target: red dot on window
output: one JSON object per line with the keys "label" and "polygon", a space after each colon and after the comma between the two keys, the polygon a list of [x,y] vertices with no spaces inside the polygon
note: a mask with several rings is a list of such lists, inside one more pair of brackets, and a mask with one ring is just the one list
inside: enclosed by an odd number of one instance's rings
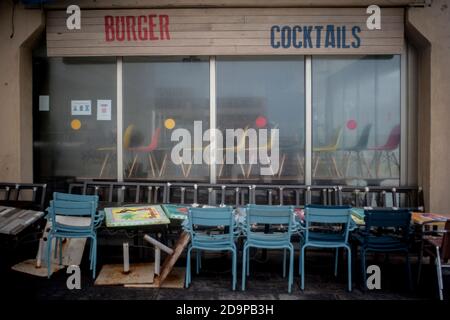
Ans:
{"label": "red dot on window", "polygon": [[255,121],[256,127],[261,128],[266,126],[267,124],[267,120],[264,116],[260,116],[258,117],[257,117]]}
{"label": "red dot on window", "polygon": [[357,122],[354,120],[351,120],[347,121],[347,127],[349,130],[353,130],[357,128]]}

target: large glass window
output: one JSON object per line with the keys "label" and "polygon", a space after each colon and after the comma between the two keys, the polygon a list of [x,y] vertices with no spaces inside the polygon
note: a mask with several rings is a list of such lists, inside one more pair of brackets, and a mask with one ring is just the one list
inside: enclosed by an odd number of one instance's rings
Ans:
{"label": "large glass window", "polygon": [[35,175],[38,181],[49,181],[55,178],[74,179],[117,178],[116,159],[112,151],[116,148],[116,58],[94,58],[51,58],[35,60],[35,71],[40,75],[35,81],[36,104],[34,110],[35,125],[34,136],[34,143]]}
{"label": "large glass window", "polygon": [[[225,160],[223,165],[217,165],[217,180],[223,182],[236,182],[243,181],[266,182],[279,181],[297,183],[304,181],[304,115],[305,106],[304,85],[304,57],[240,57],[238,58],[221,58],[217,60],[216,72],[217,90],[217,128],[223,132],[225,138],[227,129],[235,130],[240,128],[248,138],[243,139],[237,132],[234,136],[235,144],[231,148],[224,143],[224,153],[234,151],[234,163]],[[251,152],[257,157],[257,161],[251,161]],[[267,136],[261,136],[262,131],[267,130]],[[274,130],[278,130],[278,139],[277,137]],[[256,145],[252,141],[257,141]],[[259,151],[264,151],[262,155]]]}
{"label": "large glass window", "polygon": [[[134,179],[176,181],[198,181],[209,182],[209,175],[208,164],[203,161],[194,161],[194,153],[202,152],[206,144],[202,138],[203,131],[209,129],[209,58],[148,58],[124,58],[123,69],[123,122],[124,126],[123,143],[124,161],[123,166],[125,179]],[[183,129],[191,135],[187,137],[176,136],[176,140],[172,142],[172,136],[177,129]],[[179,155],[181,159],[173,159],[172,150],[179,143],[184,144],[185,148],[179,152],[174,153],[175,158]],[[191,161],[181,161],[184,154],[191,155]],[[194,132],[194,123],[201,126],[200,132]],[[196,142],[200,136],[200,145]]]}
{"label": "large glass window", "polygon": [[[214,64],[211,57],[125,57],[122,64],[123,106],[121,116],[117,111],[117,58],[34,58],[34,169],[36,181],[99,179],[117,179],[118,164],[124,169],[122,175],[125,180],[187,181],[229,183],[251,183],[304,184],[306,177],[311,177],[314,185],[398,185],[400,181],[400,132],[401,86],[400,55],[363,56],[308,56],[312,63],[312,154],[305,154],[305,58],[301,56],[279,56],[217,57]],[[210,116],[215,116],[217,149],[215,170],[210,170],[209,161]],[[121,119],[123,127],[123,157],[117,157],[117,124]],[[305,172],[305,160],[311,156],[311,172]]]}
{"label": "large glass window", "polygon": [[399,184],[400,170],[400,89],[400,55],[386,56],[333,57],[312,57],[313,99],[313,148],[312,171],[313,183],[321,184],[376,185],[380,184],[395,185]]}

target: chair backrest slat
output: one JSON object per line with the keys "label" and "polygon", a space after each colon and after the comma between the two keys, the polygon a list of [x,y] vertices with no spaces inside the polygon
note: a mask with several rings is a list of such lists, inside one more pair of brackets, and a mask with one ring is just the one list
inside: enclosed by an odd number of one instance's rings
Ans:
{"label": "chair backrest slat", "polygon": [[282,224],[291,225],[293,217],[293,206],[280,206],[260,205],[256,205],[252,204],[247,206],[247,221],[251,224]]}
{"label": "chair backrest slat", "polygon": [[71,194],[55,192],[53,194],[53,200],[69,201],[76,202],[88,202],[93,201],[98,203],[99,197],[95,195],[85,195]]}
{"label": "chair backrest slat", "polygon": [[233,224],[232,209],[233,208],[229,207],[224,208],[189,208],[189,220],[192,225],[205,226],[230,226]]}
{"label": "chair backrest slat", "polygon": [[337,230],[334,230],[334,233],[338,233],[342,237],[342,241],[348,242],[349,230],[351,218],[351,206],[328,206],[310,205],[306,205],[305,208],[305,215],[306,231],[305,235],[306,241],[310,241],[309,240],[311,233],[310,229],[314,224],[319,224],[323,227],[324,226],[333,227],[339,225],[342,227]]}
{"label": "chair backrest slat", "polygon": [[397,210],[381,209],[379,210],[365,210],[365,220],[366,228],[379,227],[405,228],[409,228],[411,221],[411,211],[403,209]]}
{"label": "chair backrest slat", "polygon": [[[189,231],[191,236],[191,241],[194,246],[198,244],[207,245],[207,243],[216,241],[213,236],[209,236],[206,232],[198,231],[198,227],[228,227],[228,229],[224,229],[223,237],[220,241],[221,244],[227,244],[231,245],[234,241],[234,233],[235,221],[232,207],[224,207],[222,208],[190,208],[188,214]],[[201,235],[199,240],[199,236]]]}
{"label": "chair backrest slat", "polygon": [[[54,192],[54,200],[50,201],[50,205],[48,209],[49,217],[52,223],[54,230],[64,229],[65,230],[77,228],[77,231],[92,231],[94,228],[94,223],[98,202],[98,196],[89,196],[69,194],[59,193]],[[83,227],[79,227],[71,225],[67,225],[58,221],[56,216],[79,217],[90,218],[89,226]]]}

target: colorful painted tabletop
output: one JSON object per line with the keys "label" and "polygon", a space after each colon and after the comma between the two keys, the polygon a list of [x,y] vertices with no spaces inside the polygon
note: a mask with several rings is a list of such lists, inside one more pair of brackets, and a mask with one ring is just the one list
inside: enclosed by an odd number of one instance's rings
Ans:
{"label": "colorful painted tabletop", "polygon": [[104,209],[106,217],[106,227],[128,227],[137,226],[154,225],[169,224],[170,222],[160,205],[149,205],[147,206],[138,206],[122,207],[106,208]]}
{"label": "colorful painted tabletop", "polygon": [[[429,223],[445,223],[448,219],[447,217],[438,214],[432,213],[412,212],[411,221],[412,223],[422,225],[420,224]],[[352,217],[356,224],[360,225],[364,225],[364,221],[365,211],[363,208],[352,208],[351,211],[352,213]]]}
{"label": "colorful painted tabletop", "polygon": [[433,213],[413,212],[412,215],[412,221],[417,224],[432,223],[445,223],[448,219],[449,218],[442,215],[441,215]]}
{"label": "colorful painted tabletop", "polygon": [[162,207],[166,214],[169,219],[179,220],[183,220],[187,219],[188,216],[189,206],[183,205],[179,205],[165,204],[167,205],[162,205]]}

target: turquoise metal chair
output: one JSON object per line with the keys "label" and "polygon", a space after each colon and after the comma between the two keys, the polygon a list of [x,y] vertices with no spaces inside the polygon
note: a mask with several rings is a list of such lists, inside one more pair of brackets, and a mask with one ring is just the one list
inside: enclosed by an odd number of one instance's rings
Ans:
{"label": "turquoise metal chair", "polygon": [[[53,238],[56,238],[59,243],[59,263],[62,264],[62,240],[65,238],[90,238],[90,268],[93,272],[93,277],[95,280],[96,268],[97,244],[96,230],[100,225],[105,217],[103,211],[97,212],[98,200],[98,196],[91,196],[77,195],[58,193],[54,193],[50,206],[47,210],[48,214],[47,218],[51,221],[52,226],[47,238],[47,255],[48,277],[51,275],[51,246]],[[76,217],[82,217],[89,218],[88,223],[84,225],[77,225],[59,222],[57,216]],[[57,253],[57,244],[55,241],[55,257]]]}
{"label": "turquoise metal chair", "polygon": [[351,248],[349,244],[349,232],[351,224],[351,206],[330,206],[308,205],[305,208],[305,225],[303,228],[303,237],[301,241],[299,260],[299,272],[301,276],[301,289],[304,290],[305,262],[306,258],[305,254],[306,248],[310,247],[323,248],[336,248],[335,265],[335,276],[337,276],[339,248],[346,248],[348,255],[348,290],[352,291],[352,280],[351,275],[352,271],[351,254]]}
{"label": "turquoise metal chair", "polygon": [[[186,273],[186,289],[191,284],[191,250],[197,249],[197,274],[201,265],[200,256],[199,251],[231,251],[232,255],[232,289],[236,290],[237,268],[237,251],[234,239],[235,239],[236,225],[232,207],[226,207],[222,208],[190,208],[188,213],[187,230],[190,234],[191,238],[191,242],[187,250]],[[223,228],[223,232],[214,232],[211,228],[216,229]]]}
{"label": "turquoise metal chair", "polygon": [[[243,251],[242,278],[242,290],[245,291],[246,281],[246,276],[249,276],[250,264],[249,249],[252,247],[270,249],[283,249],[284,256],[283,267],[283,276],[285,276],[286,264],[286,250],[290,251],[290,257],[288,281],[288,292],[291,293],[293,281],[294,253],[294,249],[291,241],[291,237],[293,229],[293,222],[294,218],[293,213],[294,207],[290,206],[253,205],[252,205],[248,205],[244,230],[246,237],[244,244]],[[279,230],[272,233],[264,233],[265,229],[257,226],[266,225],[272,226],[277,225]]]}

